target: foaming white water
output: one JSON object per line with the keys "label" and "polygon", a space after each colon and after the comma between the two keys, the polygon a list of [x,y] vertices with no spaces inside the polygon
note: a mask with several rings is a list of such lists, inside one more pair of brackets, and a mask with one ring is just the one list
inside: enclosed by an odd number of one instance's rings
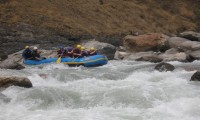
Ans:
{"label": "foaming white water", "polygon": [[[12,99],[9,103],[0,102],[0,120],[77,120],[196,120],[200,119],[200,104],[199,106],[200,96],[199,83],[189,81],[190,77],[195,71],[190,72],[180,69],[178,69],[173,72],[158,72],[153,70],[154,64],[150,63],[125,61],[121,62],[117,61],[111,61],[108,65],[96,68],[75,67],[75,68],[68,67],[62,64],[56,65],[52,65],[29,67],[21,71],[15,71],[15,74],[26,76],[32,81],[34,87],[30,89],[21,88],[13,86],[1,92]],[[176,66],[183,64],[178,62],[171,62]],[[12,71],[8,70],[3,72],[8,74]],[[193,62],[191,65],[199,64],[199,62]]]}

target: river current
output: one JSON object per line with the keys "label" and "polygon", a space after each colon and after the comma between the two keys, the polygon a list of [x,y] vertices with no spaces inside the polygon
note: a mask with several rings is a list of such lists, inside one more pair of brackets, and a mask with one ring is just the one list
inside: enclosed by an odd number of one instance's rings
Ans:
{"label": "river current", "polygon": [[196,61],[192,63],[170,62],[178,68],[172,72],[158,72],[153,69],[156,64],[145,62],[123,61],[110,61],[107,65],[95,68],[75,67],[69,67],[63,64],[52,64],[41,66],[28,66],[26,69],[18,71],[14,70],[0,70],[0,73],[6,75],[14,75],[28,77],[33,84],[33,88],[28,89],[15,86],[12,86],[1,92],[5,95],[10,98],[10,102],[7,102],[0,100],[0,120],[200,120],[200,83],[189,81],[195,71],[188,71],[176,66],[187,65],[200,65],[200,61]]}

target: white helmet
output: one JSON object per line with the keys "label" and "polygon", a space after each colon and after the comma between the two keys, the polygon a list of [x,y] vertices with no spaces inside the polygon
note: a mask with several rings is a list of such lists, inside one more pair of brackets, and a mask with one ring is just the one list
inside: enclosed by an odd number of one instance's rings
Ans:
{"label": "white helmet", "polygon": [[34,46],[33,50],[37,50],[39,48],[35,47]]}

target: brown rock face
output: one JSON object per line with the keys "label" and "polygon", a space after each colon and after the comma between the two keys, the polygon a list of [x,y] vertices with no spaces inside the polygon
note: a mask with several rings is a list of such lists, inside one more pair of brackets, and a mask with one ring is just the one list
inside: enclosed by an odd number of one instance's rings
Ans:
{"label": "brown rock face", "polygon": [[31,88],[32,87],[32,83],[31,82],[28,78],[22,77],[0,77],[0,88],[3,87],[1,88],[6,88],[10,86],[14,86],[12,85],[16,86],[28,88]]}
{"label": "brown rock face", "polygon": [[161,34],[155,33],[151,33],[153,34],[148,34],[136,36],[129,35],[127,36],[123,39],[123,43],[125,47],[128,51],[135,52],[142,52],[151,50],[154,51],[164,51],[168,49],[167,37]]}

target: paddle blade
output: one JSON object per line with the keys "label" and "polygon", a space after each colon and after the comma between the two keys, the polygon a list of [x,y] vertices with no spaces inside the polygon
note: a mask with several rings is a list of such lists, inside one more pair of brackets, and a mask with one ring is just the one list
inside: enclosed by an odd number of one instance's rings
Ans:
{"label": "paddle blade", "polygon": [[61,57],[59,57],[56,62],[57,64],[61,63]]}

